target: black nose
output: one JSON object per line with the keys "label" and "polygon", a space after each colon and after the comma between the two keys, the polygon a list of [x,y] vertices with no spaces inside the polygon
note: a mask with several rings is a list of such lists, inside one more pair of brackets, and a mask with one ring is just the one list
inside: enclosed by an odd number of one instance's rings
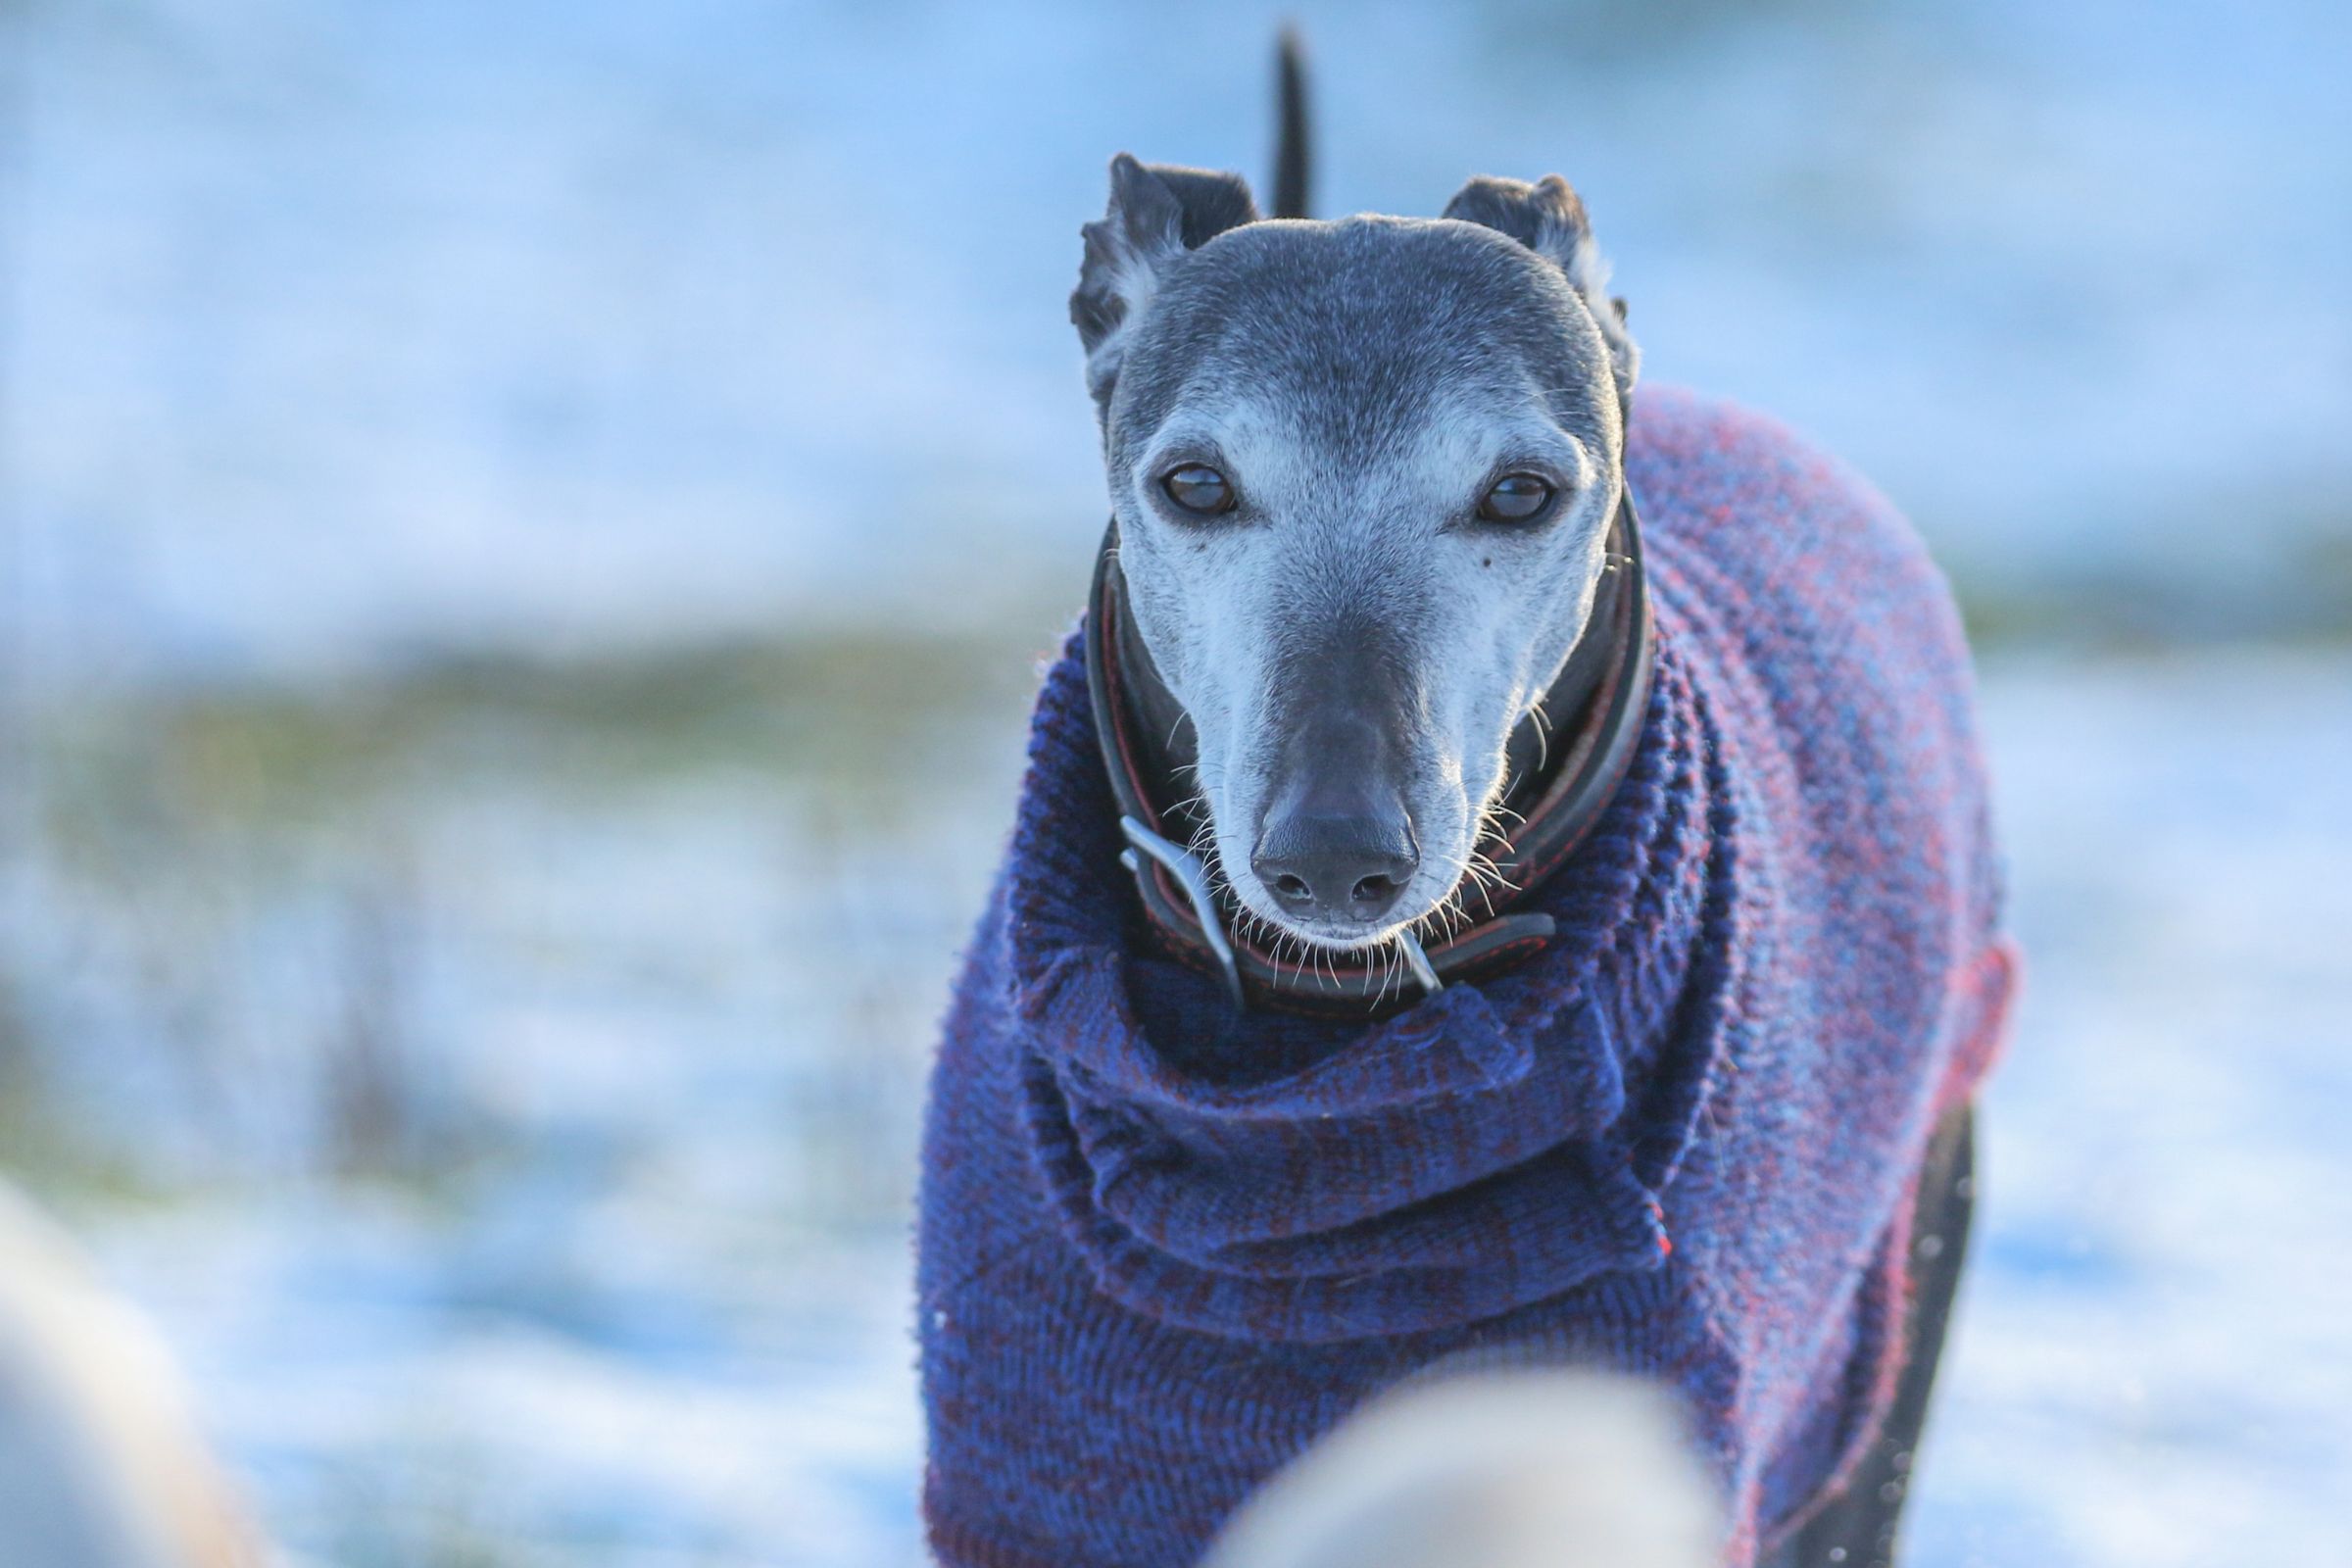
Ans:
{"label": "black nose", "polygon": [[1395,905],[1417,866],[1419,858],[1406,817],[1399,807],[1387,805],[1338,814],[1281,808],[1270,813],[1251,858],[1251,867],[1261,883],[1287,911],[1328,920],[1360,921],[1378,918]]}

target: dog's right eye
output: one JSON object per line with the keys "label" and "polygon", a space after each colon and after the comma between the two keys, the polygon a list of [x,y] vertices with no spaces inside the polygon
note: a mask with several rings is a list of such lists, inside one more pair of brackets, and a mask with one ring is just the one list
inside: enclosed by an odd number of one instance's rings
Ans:
{"label": "dog's right eye", "polygon": [[1160,481],[1163,493],[1182,510],[1201,515],[1220,514],[1231,509],[1234,504],[1234,490],[1221,472],[1204,465],[1192,464],[1180,466],[1167,473]]}
{"label": "dog's right eye", "polygon": [[1496,481],[1483,497],[1478,510],[1478,516],[1485,521],[1496,523],[1527,522],[1542,514],[1550,505],[1554,493],[1551,485],[1534,474],[1511,473]]}

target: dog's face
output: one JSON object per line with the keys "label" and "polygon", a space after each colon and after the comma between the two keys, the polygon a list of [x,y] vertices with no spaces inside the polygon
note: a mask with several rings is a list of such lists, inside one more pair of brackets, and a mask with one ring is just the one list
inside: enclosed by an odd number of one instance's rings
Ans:
{"label": "dog's face", "polygon": [[1287,934],[1323,949],[1367,948],[1441,910],[1462,883],[1503,778],[1507,737],[1554,680],[1590,614],[1621,485],[1622,407],[1637,362],[1575,196],[1563,182],[1472,181],[1436,221],[1361,217],[1333,222],[1258,221],[1239,177],[1147,167],[1115,160],[1108,215],[1087,228],[1087,260],[1072,304],[1100,415],[1121,563],[1137,625],[1164,681],[1192,719],[1216,865],[1246,908]]}

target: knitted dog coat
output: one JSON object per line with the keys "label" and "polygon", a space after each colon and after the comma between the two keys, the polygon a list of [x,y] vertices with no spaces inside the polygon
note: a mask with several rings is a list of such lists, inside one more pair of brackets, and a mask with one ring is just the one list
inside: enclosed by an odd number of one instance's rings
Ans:
{"label": "knitted dog coat", "polygon": [[1643,514],[1659,655],[1637,760],[1593,835],[1527,906],[1554,915],[1559,933],[1535,960],[1371,1023],[1228,1011],[1213,980],[1154,956],[1141,937],[1075,643],[1044,680],[1011,851],[957,985],[930,1091],[919,1226],[919,1328],[930,1441],[924,1506],[934,1550],[948,1568],[1187,1568],[1243,1495],[1371,1394],[1454,1357],[1601,1363],[1678,1390],[1731,1506],[1727,1561],[1743,1566],[1832,1482],[1874,1431],[1901,1354],[1909,1194],[1937,1113],[1969,1097],[1997,1051],[2012,988],[1963,641],[1946,587],[1907,526],[1865,482],[1764,419],[1685,393],[1645,390],[1631,427],[1626,468]]}

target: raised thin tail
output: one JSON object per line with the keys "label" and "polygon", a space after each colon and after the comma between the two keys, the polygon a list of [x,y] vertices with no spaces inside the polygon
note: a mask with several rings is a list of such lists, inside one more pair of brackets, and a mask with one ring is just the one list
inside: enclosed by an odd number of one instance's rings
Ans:
{"label": "raised thin tail", "polygon": [[1304,219],[1310,215],[1311,152],[1301,41],[1296,28],[1286,24],[1279,37],[1277,59],[1278,134],[1274,169],[1272,216],[1278,219]]}

